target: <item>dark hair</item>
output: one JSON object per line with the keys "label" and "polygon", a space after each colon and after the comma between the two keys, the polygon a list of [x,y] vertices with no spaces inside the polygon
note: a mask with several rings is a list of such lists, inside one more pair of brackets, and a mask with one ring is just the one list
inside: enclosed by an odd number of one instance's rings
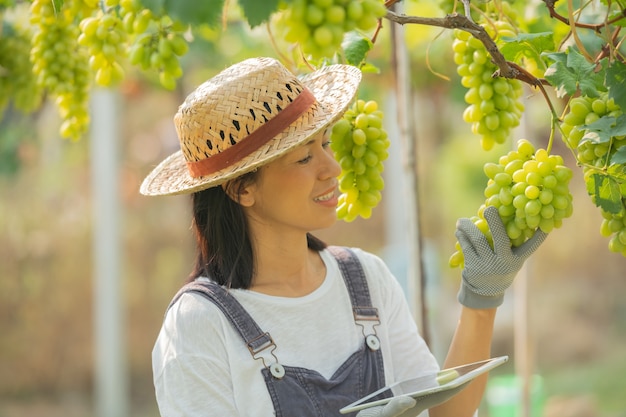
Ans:
{"label": "dark hair", "polygon": [[[229,191],[233,198],[220,186],[209,188],[192,194],[192,228],[195,234],[197,247],[196,264],[188,279],[189,282],[201,276],[208,277],[220,284],[230,288],[237,288],[246,289],[250,287],[255,267],[248,223],[242,206],[237,202],[242,191],[245,187],[256,179],[256,171],[244,175],[228,183]],[[321,251],[327,246],[323,241],[308,233],[307,242],[309,248],[316,251]]]}

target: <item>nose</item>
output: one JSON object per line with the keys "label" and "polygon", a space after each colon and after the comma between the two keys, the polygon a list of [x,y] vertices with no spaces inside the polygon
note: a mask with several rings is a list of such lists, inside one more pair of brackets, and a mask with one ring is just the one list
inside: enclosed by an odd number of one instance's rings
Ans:
{"label": "nose", "polygon": [[334,156],[334,152],[329,148],[324,153],[325,156],[324,161],[323,168],[321,172],[322,179],[334,178],[338,177],[341,173],[341,167],[337,160],[336,160]]}

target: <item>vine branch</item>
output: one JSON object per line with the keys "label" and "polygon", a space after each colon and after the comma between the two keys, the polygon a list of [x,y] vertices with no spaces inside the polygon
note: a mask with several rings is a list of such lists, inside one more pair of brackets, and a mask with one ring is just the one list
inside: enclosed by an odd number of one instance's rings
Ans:
{"label": "vine branch", "polygon": [[441,18],[437,18],[414,16],[409,16],[388,10],[386,16],[387,19],[400,25],[409,24],[416,24],[440,27],[450,29],[458,29],[466,31],[479,40],[485,45],[487,51],[491,56],[494,63],[498,68],[493,75],[506,78],[517,79],[535,88],[539,89],[547,102],[550,108],[552,115],[558,119],[558,117],[552,103],[544,87],[544,84],[550,85],[546,80],[540,79],[534,76],[523,68],[513,62],[507,61],[497,46],[495,42],[489,35],[483,27],[475,23],[470,17],[456,13],[453,13]]}
{"label": "vine branch", "polygon": [[493,40],[482,26],[475,23],[467,16],[454,13],[441,18],[429,17],[409,16],[402,14],[398,14],[388,9],[385,17],[391,21],[401,25],[408,24],[416,24],[440,27],[450,29],[458,29],[469,32],[473,36],[482,42],[485,46],[487,51],[491,56],[494,63],[499,69],[499,75],[506,78],[518,78],[519,74],[519,70],[508,62],[502,54]]}
{"label": "vine branch", "polygon": [[593,30],[599,32],[606,26],[617,22],[622,19],[626,18],[626,9],[622,10],[620,15],[614,17],[606,22],[598,24],[589,24],[576,21],[571,23],[570,19],[559,14],[555,9],[555,5],[558,0],[543,0],[549,12],[551,18],[553,18],[569,26],[574,26],[580,28],[584,28]]}

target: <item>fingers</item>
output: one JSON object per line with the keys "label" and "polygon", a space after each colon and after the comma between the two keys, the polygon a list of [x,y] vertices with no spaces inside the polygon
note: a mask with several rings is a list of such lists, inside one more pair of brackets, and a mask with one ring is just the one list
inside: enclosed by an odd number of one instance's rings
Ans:
{"label": "fingers", "polygon": [[405,411],[416,405],[416,400],[409,396],[400,396],[391,400],[382,410],[381,417],[395,417],[399,415]]}
{"label": "fingers", "polygon": [[536,251],[546,238],[549,235],[538,228],[531,238],[518,247],[513,249],[514,254],[520,257],[526,258]]}
{"label": "fingers", "polygon": [[498,255],[511,251],[511,243],[497,208],[493,206],[489,206],[484,211],[484,216],[489,226],[492,235],[493,241],[494,252]]}
{"label": "fingers", "polygon": [[470,219],[463,218],[458,220],[457,225],[457,229],[455,234],[464,254],[467,260],[472,254],[478,257],[483,257],[494,253],[486,237]]}
{"label": "fingers", "polygon": [[476,254],[476,248],[472,240],[471,236],[478,232],[480,232],[471,220],[467,218],[462,218],[457,221],[457,227],[455,235],[461,247],[462,251],[466,257],[471,253]]}

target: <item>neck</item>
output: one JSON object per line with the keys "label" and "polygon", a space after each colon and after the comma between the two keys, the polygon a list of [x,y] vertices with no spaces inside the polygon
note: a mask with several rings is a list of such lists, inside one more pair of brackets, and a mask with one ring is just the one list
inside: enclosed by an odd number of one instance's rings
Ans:
{"label": "neck", "polygon": [[309,250],[307,245],[306,234],[288,237],[269,234],[255,240],[253,244],[255,253],[255,262],[256,270],[252,282],[251,290],[275,296],[296,297],[303,296],[310,293],[319,287],[325,278],[326,272],[325,265],[317,252]]}

